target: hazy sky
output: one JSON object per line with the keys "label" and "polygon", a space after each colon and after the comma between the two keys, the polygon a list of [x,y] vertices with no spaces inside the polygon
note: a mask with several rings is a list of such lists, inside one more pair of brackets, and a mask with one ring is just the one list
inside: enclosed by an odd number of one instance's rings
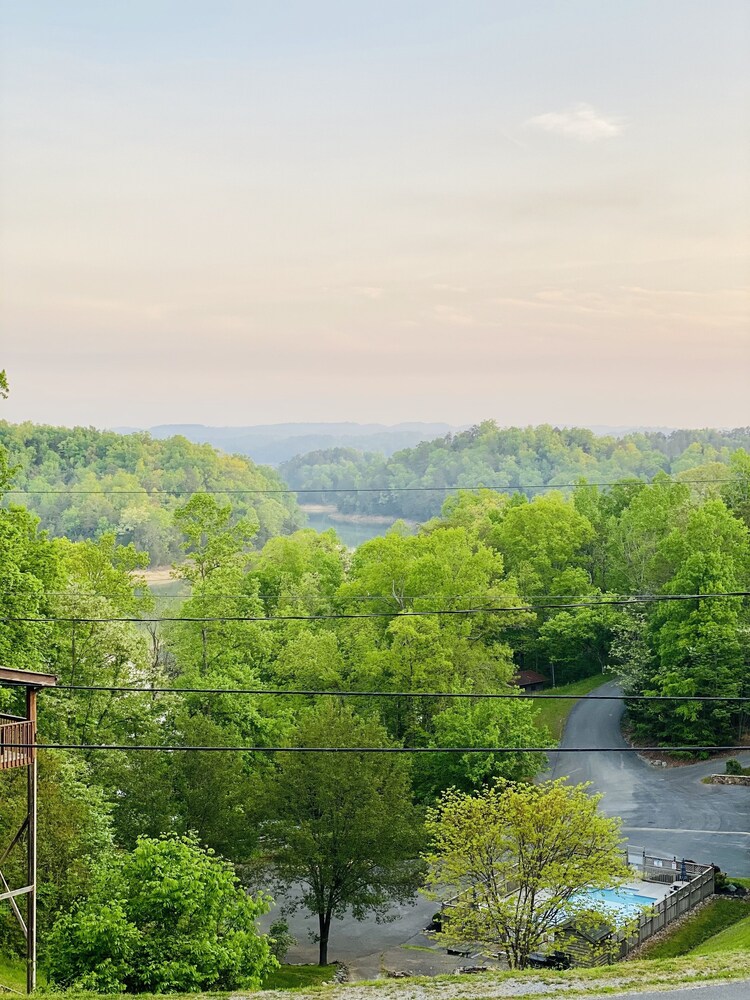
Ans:
{"label": "hazy sky", "polygon": [[216,424],[319,420],[475,422],[702,425],[750,424],[750,72],[750,4],[745,0],[443,0],[258,2],[133,0],[0,0],[0,242],[3,293],[0,366],[8,369],[13,394],[0,410],[5,419],[114,426],[186,421]]}

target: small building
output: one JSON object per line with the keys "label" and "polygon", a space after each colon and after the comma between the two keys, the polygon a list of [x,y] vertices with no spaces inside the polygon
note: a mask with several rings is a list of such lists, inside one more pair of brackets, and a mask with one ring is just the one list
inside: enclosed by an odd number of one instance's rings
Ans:
{"label": "small building", "polygon": [[521,670],[513,678],[513,682],[525,692],[528,693],[543,690],[549,681],[544,675],[532,670]]}

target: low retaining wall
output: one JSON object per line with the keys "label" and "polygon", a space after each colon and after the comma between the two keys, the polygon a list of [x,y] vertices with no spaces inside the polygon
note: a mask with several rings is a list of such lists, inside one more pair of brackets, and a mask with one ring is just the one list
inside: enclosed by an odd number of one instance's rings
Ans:
{"label": "low retaining wall", "polygon": [[750,786],[750,775],[712,774],[714,775],[710,775],[710,783],[720,785],[737,785]]}

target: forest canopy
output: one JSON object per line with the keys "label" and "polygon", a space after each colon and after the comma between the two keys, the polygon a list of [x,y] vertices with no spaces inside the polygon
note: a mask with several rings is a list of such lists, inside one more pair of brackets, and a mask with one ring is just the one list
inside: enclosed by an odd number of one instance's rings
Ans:
{"label": "forest canopy", "polygon": [[305,521],[292,494],[234,493],[243,490],[284,490],[284,484],[274,470],[256,465],[248,458],[223,454],[211,446],[192,443],[180,436],[157,441],[144,432],[125,434],[80,427],[71,429],[26,423],[15,425],[0,420],[0,446],[4,446],[13,475],[12,491],[5,500],[22,503],[40,518],[42,527],[53,535],[73,540],[96,539],[111,531],[119,543],[147,551],[153,565],[164,565],[180,557],[180,536],[171,519],[174,511],[193,491],[222,489],[224,502],[231,496],[234,515],[249,518],[257,527],[257,541],[261,546],[268,538],[298,529]]}
{"label": "forest canopy", "polygon": [[[280,473],[291,488],[321,491],[305,498],[312,502],[333,502],[342,513],[385,514],[422,521],[439,514],[446,494],[443,488],[468,487],[524,488],[532,496],[536,487],[566,485],[584,479],[590,482],[612,482],[625,478],[650,480],[659,472],[690,479],[716,479],[735,451],[750,448],[750,427],[724,431],[715,429],[636,432],[621,437],[599,436],[585,428],[561,429],[549,426],[499,428],[494,421],[486,421],[464,432],[425,442],[400,451],[388,458],[378,453],[364,453],[351,448],[337,448],[303,454],[280,465]],[[353,488],[365,488],[375,492],[355,493]],[[416,492],[395,492],[406,489]]]}
{"label": "forest canopy", "polygon": [[[40,906],[41,938],[91,895],[109,853],[135,851],[140,839],[191,835],[232,862],[250,889],[268,887],[256,865],[273,862],[278,880],[308,882],[302,903],[321,920],[321,938],[345,900],[359,916],[409,896],[414,889],[422,813],[450,787],[468,795],[492,786],[497,778],[523,783],[539,775],[552,740],[537,706],[516,685],[518,671],[536,670],[558,685],[615,671],[630,702],[628,721],[634,735],[653,744],[694,748],[732,743],[747,727],[738,698],[747,697],[750,455],[738,448],[705,483],[695,471],[679,482],[658,471],[648,484],[631,478],[607,488],[584,484],[535,496],[486,489],[457,491],[446,499],[439,515],[414,530],[402,522],[350,552],[333,531],[259,535],[262,506],[190,487],[199,475],[218,490],[225,457],[174,438],[176,453],[162,450],[138,467],[144,506],[148,487],[174,490],[163,510],[178,559],[179,595],[149,592],[141,572],[149,554],[100,525],[83,539],[51,538],[37,518],[8,492],[0,513],[0,663],[55,673],[61,686],[41,697],[40,720],[48,744],[39,774],[45,826],[40,829],[40,868],[47,892]],[[337,895],[328,907],[314,878],[316,858],[326,842],[296,809],[314,797],[313,818],[328,808],[368,809],[368,825],[348,828],[343,870],[359,859],[372,865],[361,878],[327,884]],[[409,761],[388,754],[331,761],[311,751],[302,769],[258,748],[331,746],[430,749]],[[98,455],[99,432],[91,432],[90,453],[81,452],[67,481],[135,475],[114,470],[113,453]],[[21,771],[11,772],[0,808],[0,839],[20,824],[25,791]],[[371,837],[385,813],[409,820],[395,842]],[[13,954],[22,944],[9,910],[0,920],[0,949]],[[635,702],[635,695],[724,697],[726,702]],[[145,747],[215,747],[213,754],[122,751],[135,742]],[[12,483],[9,458],[0,446],[0,493]],[[18,712],[17,695],[0,690],[0,711]],[[153,442],[119,437],[119,443],[148,451]],[[658,599],[624,604],[620,595],[654,595]],[[73,432],[71,446],[56,442],[63,455],[88,432]],[[193,450],[208,463],[190,471]],[[266,475],[242,460],[246,477]],[[110,744],[104,753],[87,752],[87,744]]]}

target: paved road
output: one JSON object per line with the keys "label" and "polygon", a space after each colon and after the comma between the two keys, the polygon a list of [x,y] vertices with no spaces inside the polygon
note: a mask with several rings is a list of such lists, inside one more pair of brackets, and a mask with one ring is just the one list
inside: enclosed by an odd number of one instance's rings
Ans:
{"label": "paved road", "polygon": [[589,995],[588,1000],[617,1000],[621,997],[630,1000],[747,1000],[750,996],[750,980],[746,980],[732,983],[722,984],[694,985],[674,990],[670,989],[622,994],[599,994]]}
{"label": "paved road", "polygon": [[[333,920],[330,934],[329,961],[342,961],[349,967],[353,978],[375,978],[380,974],[381,966],[390,969],[411,969],[413,974],[428,975],[449,972],[458,966],[467,964],[465,960],[425,950],[432,943],[421,934],[439,906],[435,901],[420,896],[414,905],[395,904],[390,910],[388,922],[379,923],[370,915],[360,922],[349,916],[342,920]],[[298,943],[289,950],[286,961],[316,963],[318,959],[318,947],[310,937],[317,929],[317,920],[302,910],[287,915],[281,912],[286,898],[280,894],[273,911],[259,920],[259,926],[266,932],[272,921],[283,915]]]}
{"label": "paved road", "polygon": [[[739,786],[705,785],[700,780],[718,769],[716,762],[704,762],[681,767],[662,768],[650,765],[633,752],[593,753],[585,754],[550,754],[550,777],[569,776],[573,782],[591,781],[594,791],[603,793],[602,807],[607,814],[622,817],[624,833],[632,844],[675,856],[718,865],[735,876],[750,876],[750,788]],[[597,701],[589,697],[579,700],[569,715],[561,747],[627,747],[619,729],[625,705],[620,701]],[[619,694],[619,689],[615,683],[606,683],[591,694]],[[750,752],[737,755],[744,765],[750,764]]]}

